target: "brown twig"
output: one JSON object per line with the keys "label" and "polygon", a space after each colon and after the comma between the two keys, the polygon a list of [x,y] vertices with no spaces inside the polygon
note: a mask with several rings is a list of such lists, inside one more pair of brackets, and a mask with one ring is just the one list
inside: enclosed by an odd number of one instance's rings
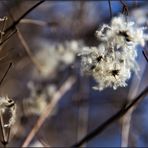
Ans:
{"label": "brown twig", "polygon": [[[131,146],[135,147],[136,145],[134,143],[130,143],[130,139],[131,141],[135,141],[133,139],[134,137],[133,132],[130,132],[131,123],[132,121],[132,117],[133,113],[137,106],[136,104],[135,106],[133,106],[123,118],[122,117],[120,124],[121,122],[121,147],[128,147],[129,144],[134,144]],[[140,65],[142,65],[141,69],[140,70],[138,76],[139,74],[139,78],[137,81],[137,77],[135,74],[134,77],[132,79],[131,85],[129,90],[128,97],[127,97],[129,101],[131,101],[137,96],[137,92],[143,89],[142,87],[141,89],[140,83],[141,85],[141,81],[143,77],[145,69],[146,69],[146,65],[145,61],[141,60],[144,58],[142,57],[140,57],[139,62],[140,60]]]}
{"label": "brown twig", "polygon": [[0,41],[0,45],[4,44],[10,37],[16,33],[16,31],[15,26],[27,15],[38,6],[44,2],[46,0],[42,0],[40,1],[33,6],[29,9],[21,16],[9,26],[9,27],[4,30],[4,34],[5,34],[11,30],[13,31],[6,37],[6,39],[4,39],[1,43]]}
{"label": "brown twig", "polygon": [[54,95],[51,101],[46,107],[44,111],[42,113],[38,119],[36,123],[32,129],[22,145],[22,147],[27,147],[33,138],[39,130],[44,122],[45,122],[45,120],[51,116],[51,113],[54,108],[57,104],[62,96],[71,88],[75,81],[76,80],[72,77],[68,78],[67,80],[61,87]]}
{"label": "brown twig", "polygon": [[1,85],[9,71],[12,65],[12,63],[11,61],[8,67],[1,80],[0,81],[0,87]]}
{"label": "brown twig", "polygon": [[142,52],[147,62],[148,62],[148,58],[145,53],[143,49]]}
{"label": "brown twig", "polygon": [[110,118],[100,125],[98,127],[88,134],[83,138],[75,144],[70,147],[78,147],[82,145],[84,143],[89,141],[94,138],[94,137],[98,135],[104,130],[111,124],[115,121],[119,119],[124,115],[135,105],[141,100],[143,99],[146,94],[147,96],[148,90],[148,85],[136,98],[125,105],[115,114],[112,116]]}
{"label": "brown twig", "polygon": [[5,147],[7,143],[5,130],[4,127],[4,123],[2,113],[0,109],[0,125],[1,127],[3,140],[1,142]]}
{"label": "brown twig", "polygon": [[31,60],[34,65],[35,65],[39,72],[42,72],[42,66],[41,65],[32,54],[32,53],[28,45],[20,31],[18,27],[16,27],[17,31],[17,34],[20,41],[24,48]]}

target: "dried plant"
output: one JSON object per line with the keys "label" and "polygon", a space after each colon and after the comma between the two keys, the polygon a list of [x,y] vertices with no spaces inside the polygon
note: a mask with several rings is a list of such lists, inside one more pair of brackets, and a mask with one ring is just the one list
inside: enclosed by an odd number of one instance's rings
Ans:
{"label": "dried plant", "polygon": [[137,45],[142,45],[143,47],[145,43],[145,39],[146,41],[148,37],[144,32],[144,28],[139,28],[134,22],[130,21],[126,22],[125,18],[121,14],[121,16],[113,18],[110,26],[108,25],[103,25],[101,29],[96,31],[96,35],[99,40],[100,40],[100,44],[96,47],[90,47],[92,48],[87,47],[83,48],[83,49],[79,55],[83,56],[82,57],[82,61],[81,63],[83,72],[92,75],[99,85],[93,88],[97,89],[102,90],[107,87],[112,87],[116,90],[118,86],[123,87],[127,86],[127,80],[130,79],[131,75],[131,71],[133,71],[137,73],[139,69],[139,67],[136,61],[137,53],[136,49]]}
{"label": "dried plant", "polygon": [[[0,72],[1,76],[0,85],[0,125],[1,135],[0,139],[3,146],[20,146],[24,147],[39,146],[66,147],[74,143],[71,147],[86,146],[90,147],[92,143],[86,144],[96,136],[100,134],[113,123],[117,122],[121,129],[121,146],[126,146],[130,145],[129,138],[131,121],[133,112],[138,106],[140,101],[143,101],[148,92],[147,80],[144,73],[148,59],[146,46],[148,38],[147,31],[147,6],[144,11],[143,4],[136,3],[136,7],[128,6],[128,1],[121,0],[117,2],[110,1],[112,0],[96,2],[56,2],[43,0],[29,1],[14,1],[10,2],[4,1],[0,2],[1,15],[5,17],[0,18]],[[118,11],[113,11],[115,2],[120,6]],[[138,6],[142,6],[139,14],[131,11],[133,9],[138,10]],[[91,90],[92,82],[91,76],[97,84]],[[140,125],[134,122],[138,134]],[[104,14],[106,11],[106,3],[108,3],[108,15]],[[142,61],[145,65],[140,64],[139,57],[145,59]],[[136,78],[130,81],[134,73]],[[115,91],[105,88],[113,88]],[[130,138],[134,140],[132,133]],[[5,10],[7,14],[2,15]],[[100,90],[94,92],[93,89]],[[112,114],[113,109],[116,111]],[[98,141],[97,146],[100,146]]]}

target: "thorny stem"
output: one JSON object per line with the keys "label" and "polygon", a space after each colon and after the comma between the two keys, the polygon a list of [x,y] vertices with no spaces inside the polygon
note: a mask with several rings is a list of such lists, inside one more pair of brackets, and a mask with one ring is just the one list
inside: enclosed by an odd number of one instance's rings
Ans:
{"label": "thorny stem", "polygon": [[111,0],[108,0],[109,7],[110,11],[110,19],[112,19],[113,14],[112,13]]}
{"label": "thorny stem", "polygon": [[28,14],[38,6],[44,2],[46,0],[42,0],[40,1],[33,6],[29,9],[21,16],[15,21],[14,20],[13,24],[9,26],[9,27],[5,29],[4,33],[6,33],[11,30],[14,29],[17,24]]}
{"label": "thorny stem", "polygon": [[0,87],[5,78],[10,69],[12,65],[12,62],[10,62],[9,66],[3,76],[1,80],[0,81]]}
{"label": "thorny stem", "polygon": [[146,94],[147,96],[148,90],[148,85],[136,98],[125,105],[115,114],[112,116],[107,120],[91,132],[88,134],[78,142],[70,147],[78,147],[82,145],[84,143],[89,141],[99,134],[104,130],[111,124],[115,121],[119,119],[128,112],[131,108],[132,107],[138,103],[139,101],[143,99]]}

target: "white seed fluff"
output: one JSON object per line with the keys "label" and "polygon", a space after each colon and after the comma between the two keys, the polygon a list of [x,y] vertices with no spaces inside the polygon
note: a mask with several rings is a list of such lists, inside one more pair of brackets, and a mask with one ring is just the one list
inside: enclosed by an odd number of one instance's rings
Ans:
{"label": "white seed fluff", "polygon": [[84,47],[80,53],[78,54],[82,57],[81,60],[82,71],[84,74],[88,74],[93,76],[97,83],[97,86],[93,87],[96,89],[103,90],[104,88],[111,87],[116,90],[119,87],[123,87],[127,86],[127,80],[130,79],[132,70],[133,71],[137,73],[139,69],[139,67],[136,61],[137,53],[136,49],[137,45],[145,46],[144,45],[147,37],[144,33],[144,29],[143,27],[141,28],[137,26],[134,22],[127,22],[123,15],[118,16],[120,17],[116,17],[112,19],[111,24],[110,26],[105,24],[101,27],[101,29],[96,31],[96,35],[99,40],[100,40],[100,44],[96,47]]}
{"label": "white seed fluff", "polygon": [[10,117],[8,121],[9,122],[3,125],[5,127],[10,127],[15,123],[16,117],[16,105],[13,100],[7,97],[0,97],[0,111],[2,115],[5,115],[5,112],[9,112],[10,113]]}

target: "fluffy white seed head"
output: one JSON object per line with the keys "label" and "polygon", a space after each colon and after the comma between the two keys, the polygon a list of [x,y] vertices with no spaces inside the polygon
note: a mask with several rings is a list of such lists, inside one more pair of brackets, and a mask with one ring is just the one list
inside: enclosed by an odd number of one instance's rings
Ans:
{"label": "fluffy white seed head", "polygon": [[127,81],[131,76],[131,72],[133,71],[137,73],[139,69],[139,67],[136,61],[137,53],[136,49],[137,45],[139,45],[144,46],[147,34],[146,36],[144,33],[144,29],[143,27],[141,28],[137,26],[134,22],[126,21],[126,20],[121,14],[121,16],[113,18],[110,25],[103,25],[100,30],[96,31],[97,38],[100,40],[100,44],[96,47],[87,47],[83,48],[79,55],[82,57],[81,63],[82,71],[82,72],[93,76],[97,83],[97,86],[93,87],[96,89],[102,90],[107,87],[113,87],[113,89],[117,89],[119,87],[123,87],[127,86]]}
{"label": "fluffy white seed head", "polygon": [[7,123],[2,126],[6,127],[10,127],[15,123],[16,117],[16,106],[15,102],[11,99],[7,97],[0,97],[0,109],[1,115],[5,115],[6,111],[7,112],[11,115],[10,116],[8,120],[8,123]]}

